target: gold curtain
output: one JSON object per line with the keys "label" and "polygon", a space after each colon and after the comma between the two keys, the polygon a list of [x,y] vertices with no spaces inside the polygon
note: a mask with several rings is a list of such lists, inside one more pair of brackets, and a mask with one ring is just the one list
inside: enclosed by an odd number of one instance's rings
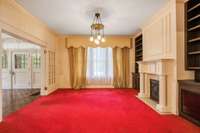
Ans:
{"label": "gold curtain", "polygon": [[72,48],[68,48],[69,52],[69,56],[70,72],[70,77],[71,87],[77,89],[82,88],[86,86],[86,75],[87,59],[87,49],[82,47],[76,48],[70,47]]}
{"label": "gold curtain", "polygon": [[130,79],[130,67],[129,63],[130,65],[129,58],[130,60],[129,55],[129,48],[113,48],[113,74],[114,72],[113,84],[115,88],[127,88],[129,87]]}

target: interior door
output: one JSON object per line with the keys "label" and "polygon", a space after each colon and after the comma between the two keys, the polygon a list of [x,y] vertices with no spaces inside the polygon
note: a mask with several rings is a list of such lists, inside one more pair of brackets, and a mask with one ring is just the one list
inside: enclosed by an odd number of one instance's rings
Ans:
{"label": "interior door", "polygon": [[12,66],[12,81],[13,89],[26,89],[31,88],[31,75],[30,60],[30,56],[29,52],[13,52],[12,55],[12,60],[11,58]]}
{"label": "interior door", "polygon": [[41,56],[40,51],[32,51],[31,54],[31,61],[32,67],[31,65],[32,74],[31,72],[32,76],[31,76],[32,78],[32,88],[41,88]]}

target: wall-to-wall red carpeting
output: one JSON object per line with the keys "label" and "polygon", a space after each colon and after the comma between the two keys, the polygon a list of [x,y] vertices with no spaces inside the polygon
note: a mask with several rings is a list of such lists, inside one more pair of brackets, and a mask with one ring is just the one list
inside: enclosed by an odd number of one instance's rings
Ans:
{"label": "wall-to-wall red carpeting", "polygon": [[30,104],[26,106],[20,110],[8,116],[0,125],[0,133],[200,133],[200,128],[189,122],[179,117],[172,115],[168,115],[162,116],[157,113],[150,108],[135,97],[136,93],[133,89],[90,89],[88,90],[61,90],[57,91],[50,95],[46,97],[41,97]]}

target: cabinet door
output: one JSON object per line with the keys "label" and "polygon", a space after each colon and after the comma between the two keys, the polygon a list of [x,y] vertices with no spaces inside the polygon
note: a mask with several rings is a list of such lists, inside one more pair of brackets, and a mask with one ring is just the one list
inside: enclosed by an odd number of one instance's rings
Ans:
{"label": "cabinet door", "polygon": [[179,81],[179,111],[180,115],[189,120],[199,125],[200,125],[200,93],[199,88],[200,90],[200,84],[196,82],[192,81]]}

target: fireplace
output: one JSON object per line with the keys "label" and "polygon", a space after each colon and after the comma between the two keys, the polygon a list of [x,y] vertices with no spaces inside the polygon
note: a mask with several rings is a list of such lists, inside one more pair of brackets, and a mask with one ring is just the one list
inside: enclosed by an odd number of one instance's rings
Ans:
{"label": "fireplace", "polygon": [[174,61],[173,61],[170,59],[161,59],[157,60],[147,61],[138,62],[139,66],[140,78],[140,91],[138,95],[139,99],[141,100],[149,106],[161,114],[165,114],[176,113],[177,108],[175,108],[172,104],[174,105],[175,104],[171,102],[171,98],[170,96],[173,91],[173,93],[174,97],[177,92],[175,92],[175,89],[172,90],[173,87],[175,87],[174,84],[170,84],[171,81],[174,80],[171,76],[167,76],[170,75],[173,71]]}
{"label": "fireplace", "polygon": [[150,99],[158,103],[159,101],[159,80],[151,79],[150,80]]}

